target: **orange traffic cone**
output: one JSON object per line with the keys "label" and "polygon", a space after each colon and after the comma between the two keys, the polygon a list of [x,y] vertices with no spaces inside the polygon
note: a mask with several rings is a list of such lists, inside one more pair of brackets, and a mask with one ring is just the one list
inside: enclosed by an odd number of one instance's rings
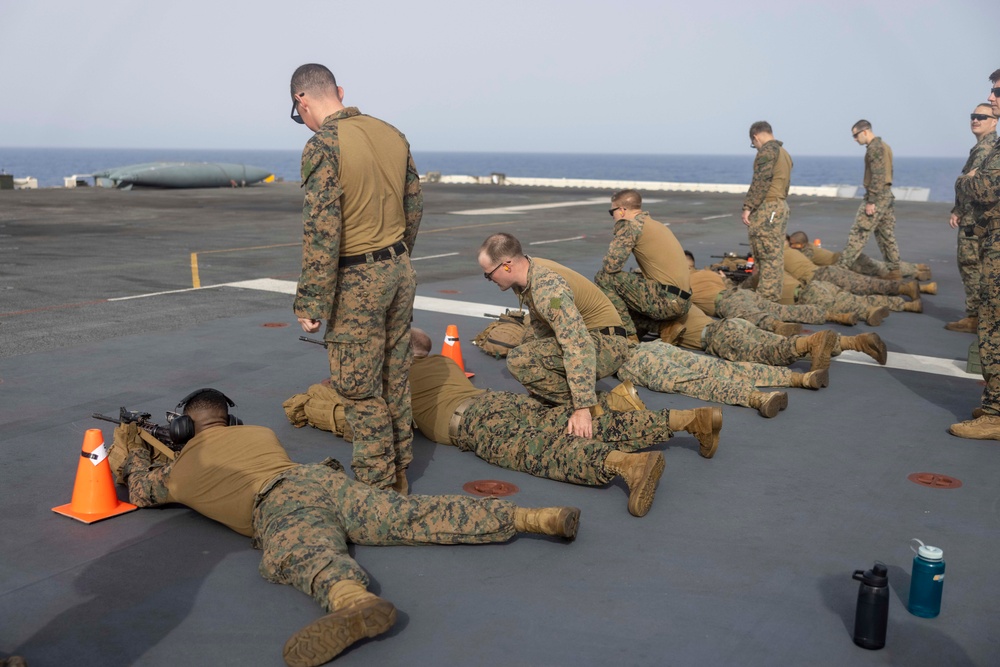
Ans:
{"label": "orange traffic cone", "polygon": [[457,325],[448,325],[441,353],[444,356],[453,360],[465,374],[467,378],[473,377],[475,373],[466,372],[465,369],[461,351],[460,342]]}
{"label": "orange traffic cone", "polygon": [[102,431],[98,429],[88,429],[84,437],[81,458],[78,467],[71,503],[53,508],[53,511],[88,524],[138,509],[135,505],[119,501],[117,495],[104,442]]}
{"label": "orange traffic cone", "polygon": [[814,239],[813,243],[815,247],[821,247],[821,241],[819,238],[815,238],[817,239]]}

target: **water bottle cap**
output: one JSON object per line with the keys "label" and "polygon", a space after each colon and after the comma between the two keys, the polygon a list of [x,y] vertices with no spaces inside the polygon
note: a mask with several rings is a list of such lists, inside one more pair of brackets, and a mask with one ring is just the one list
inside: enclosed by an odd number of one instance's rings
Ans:
{"label": "water bottle cap", "polygon": [[943,560],[943,550],[937,547],[927,545],[919,547],[917,552],[920,557],[929,560]]}

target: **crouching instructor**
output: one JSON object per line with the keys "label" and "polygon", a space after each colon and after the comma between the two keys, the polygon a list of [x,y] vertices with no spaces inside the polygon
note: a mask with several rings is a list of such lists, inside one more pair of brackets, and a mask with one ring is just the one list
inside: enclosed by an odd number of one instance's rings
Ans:
{"label": "crouching instructor", "polygon": [[405,471],[412,458],[412,421],[408,377],[411,360],[409,330],[417,281],[409,259],[422,215],[423,203],[418,174],[404,136],[391,125],[342,104],[344,93],[330,70],[316,63],[299,66],[291,78],[292,118],[315,132],[302,151],[301,179],[304,190],[302,268],[293,309],[305,333],[318,332],[322,320],[327,320],[326,334],[332,386],[344,399],[345,417],[354,432],[352,467],[357,479],[374,487],[407,492]]}

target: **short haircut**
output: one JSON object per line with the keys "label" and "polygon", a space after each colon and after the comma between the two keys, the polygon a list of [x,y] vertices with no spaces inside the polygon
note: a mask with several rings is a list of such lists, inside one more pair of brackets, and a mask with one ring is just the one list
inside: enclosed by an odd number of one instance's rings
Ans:
{"label": "short haircut", "polygon": [[695,261],[695,258],[692,252],[688,250],[684,250],[684,255],[688,258],[693,262]]}
{"label": "short haircut", "polygon": [[411,329],[411,346],[415,355],[420,356],[425,356],[429,354],[432,347],[432,342],[428,334],[421,329],[415,327]]}
{"label": "short haircut", "polygon": [[984,102],[976,105],[975,109],[977,110],[981,108],[989,109],[989,115],[994,118],[992,111],[992,105],[988,102]]}
{"label": "short haircut", "polygon": [[792,233],[789,237],[789,244],[807,244],[809,240],[805,232],[801,231],[797,231]]}
{"label": "short haircut", "polygon": [[211,389],[207,389],[200,392],[186,402],[183,413],[188,414],[194,410],[206,410],[222,416],[228,415],[228,402],[225,395],[217,390]]}
{"label": "short haircut", "polygon": [[771,125],[766,121],[755,121],[750,127],[749,135],[752,140],[757,134],[763,133],[774,134]]}
{"label": "short haircut", "polygon": [[859,132],[866,130],[869,130],[873,127],[869,121],[863,119],[858,121],[852,126],[852,130]]}
{"label": "short haircut", "polygon": [[504,261],[524,256],[522,247],[517,238],[508,233],[497,233],[488,237],[482,244],[479,250],[479,254],[485,254],[492,262]]}
{"label": "short haircut", "polygon": [[331,94],[336,95],[337,83],[334,74],[326,67],[320,64],[311,63],[302,65],[296,69],[291,78],[290,91],[293,97],[300,93],[306,92],[318,97],[327,96]]}
{"label": "short haircut", "polygon": [[989,78],[991,82],[995,84],[996,83],[1000,80],[1000,69],[997,69],[991,74]]}
{"label": "short haircut", "polygon": [[625,189],[615,193],[612,197],[612,203],[628,209],[641,209],[642,205],[642,198],[640,193],[634,189]]}

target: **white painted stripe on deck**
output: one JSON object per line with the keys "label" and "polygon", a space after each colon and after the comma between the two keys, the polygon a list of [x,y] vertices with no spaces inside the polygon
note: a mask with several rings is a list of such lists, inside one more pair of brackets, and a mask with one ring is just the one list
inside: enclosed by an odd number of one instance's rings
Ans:
{"label": "white painted stripe on deck", "polygon": [[452,252],[450,253],[446,253],[434,255],[418,257],[415,258],[411,257],[411,262],[414,261],[446,257],[459,255],[459,252]]}
{"label": "white painted stripe on deck", "polygon": [[709,216],[701,218],[702,221],[731,217],[735,214],[729,213],[731,214],[725,214]]}
{"label": "white painted stripe on deck", "polygon": [[[514,206],[493,208],[475,209],[449,212],[450,214],[459,215],[499,215],[520,214],[527,211],[604,204],[610,204],[609,199],[605,197],[574,201]],[[663,200],[659,199],[645,199],[644,203],[657,203]]]}
{"label": "white painted stripe on deck", "polygon": [[554,243],[562,242],[567,241],[580,240],[586,238],[583,234],[579,236],[565,238],[537,241],[529,243],[529,245],[538,245]]}
{"label": "white painted stripe on deck", "polygon": [[[870,367],[913,371],[981,381],[982,375],[965,373],[966,361],[892,352],[888,353],[886,366],[880,366],[867,355],[854,351],[845,351],[833,360],[839,362],[866,365]],[[478,303],[431,297],[418,296],[415,297],[414,308],[419,310],[487,319],[495,318],[505,311],[507,307],[489,303]],[[107,301],[118,301],[224,287],[233,287],[295,295],[297,282],[265,278],[209,286],[168,291],[124,297],[111,298]]]}

